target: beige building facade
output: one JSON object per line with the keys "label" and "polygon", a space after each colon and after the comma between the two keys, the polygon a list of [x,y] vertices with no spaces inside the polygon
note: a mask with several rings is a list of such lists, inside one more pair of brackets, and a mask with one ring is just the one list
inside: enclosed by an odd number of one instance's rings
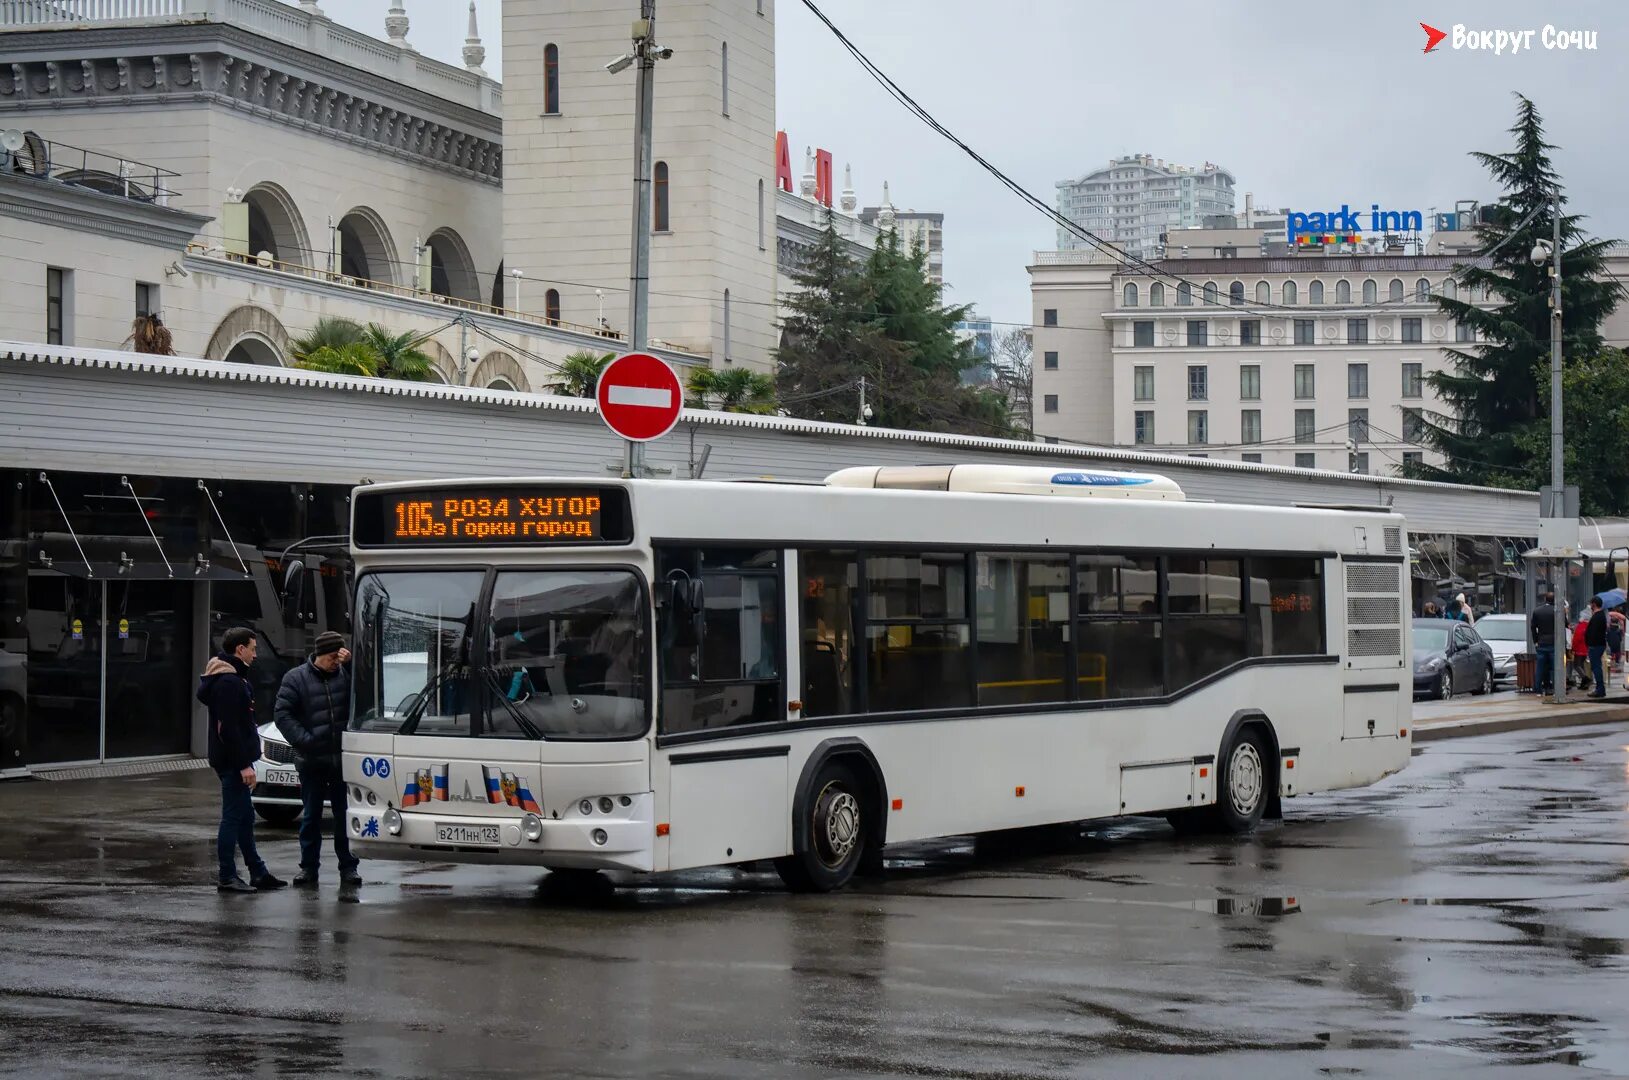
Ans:
{"label": "beige building facade", "polygon": [[[681,351],[764,370],[771,366],[776,302],[774,12],[772,1],[664,0],[657,13],[655,39],[674,52],[656,65],[650,337]],[[557,291],[559,316],[566,322],[592,324],[602,306],[613,328],[626,326],[631,200],[634,71],[609,74],[605,65],[630,49],[630,5],[596,0],[505,0],[503,33],[505,52],[503,234],[505,264],[538,279],[533,289]]]}
{"label": "beige building facade", "polygon": [[[1034,423],[1037,436],[1060,441],[1126,446],[1291,467],[1396,476],[1409,462],[1435,463],[1441,458],[1422,443],[1420,419],[1444,410],[1428,379],[1451,364],[1449,350],[1475,346],[1473,330],[1442,315],[1434,298],[1447,296],[1478,303],[1494,302],[1459,285],[1453,270],[1468,257],[1447,255],[1356,255],[1168,259],[1156,264],[1157,272],[1131,272],[1093,252],[1037,252],[1029,268],[1034,308]],[[1629,314],[1619,310],[1603,332],[1610,342],[1627,338]],[[1629,276],[1629,256],[1612,262],[1619,277]]]}

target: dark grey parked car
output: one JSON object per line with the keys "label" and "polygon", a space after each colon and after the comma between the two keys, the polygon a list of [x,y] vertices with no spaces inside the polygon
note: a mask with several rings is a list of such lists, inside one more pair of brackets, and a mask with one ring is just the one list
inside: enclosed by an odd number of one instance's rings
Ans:
{"label": "dark grey parked car", "polygon": [[1415,695],[1442,699],[1467,690],[1477,694],[1486,694],[1493,688],[1495,660],[1492,648],[1466,623],[1437,618],[1422,618],[1413,620],[1413,662]]}

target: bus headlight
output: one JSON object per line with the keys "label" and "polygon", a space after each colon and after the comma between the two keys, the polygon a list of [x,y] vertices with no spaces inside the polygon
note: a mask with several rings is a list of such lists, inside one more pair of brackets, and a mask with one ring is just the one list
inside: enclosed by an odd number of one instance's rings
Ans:
{"label": "bus headlight", "polygon": [[400,835],[403,825],[402,815],[393,807],[388,807],[382,816],[384,824],[389,834],[393,836]]}
{"label": "bus headlight", "polygon": [[580,801],[578,808],[580,813],[585,816],[591,815],[593,811],[593,804],[591,800],[586,798]]}
{"label": "bus headlight", "polygon": [[541,819],[537,814],[527,813],[522,819],[522,829],[526,840],[530,842],[537,842],[541,839],[543,832],[543,824]]}
{"label": "bus headlight", "polygon": [[608,796],[602,796],[598,801],[599,808],[601,812],[607,814],[611,813],[614,808],[614,801]]}
{"label": "bus headlight", "polygon": [[595,828],[590,835],[594,845],[603,846],[608,843],[608,833],[602,828]]}

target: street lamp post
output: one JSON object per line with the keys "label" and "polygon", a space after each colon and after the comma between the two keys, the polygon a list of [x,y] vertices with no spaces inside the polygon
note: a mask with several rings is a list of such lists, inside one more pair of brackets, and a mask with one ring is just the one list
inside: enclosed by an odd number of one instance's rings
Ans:
{"label": "street lamp post", "polygon": [[[671,58],[673,49],[660,46],[654,40],[656,0],[640,0],[640,17],[631,25],[632,50],[605,65],[609,73],[615,75],[631,66],[635,67],[635,96],[633,161],[634,167],[628,342],[629,351],[641,351],[646,345],[649,298],[649,280],[655,67],[658,60]],[[633,477],[641,474],[641,444],[628,441],[623,476]]]}
{"label": "street lamp post", "polygon": [[[1562,372],[1561,209],[1559,190],[1552,194],[1552,239],[1548,246],[1540,240],[1531,251],[1530,259],[1536,266],[1548,263],[1551,282],[1550,310],[1551,332],[1551,503],[1548,516],[1556,518],[1564,514],[1566,507],[1563,454]],[[1554,606],[1554,630],[1555,644],[1553,702],[1564,703],[1566,694],[1565,681],[1566,660],[1564,610],[1567,561],[1559,558],[1556,563],[1557,602]]]}

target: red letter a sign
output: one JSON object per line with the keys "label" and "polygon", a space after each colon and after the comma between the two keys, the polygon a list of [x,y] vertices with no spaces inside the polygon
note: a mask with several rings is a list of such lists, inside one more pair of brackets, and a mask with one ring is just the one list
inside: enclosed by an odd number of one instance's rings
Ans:
{"label": "red letter a sign", "polygon": [[787,136],[784,131],[778,131],[776,137],[775,157],[776,163],[776,183],[777,187],[789,193],[795,193]]}

